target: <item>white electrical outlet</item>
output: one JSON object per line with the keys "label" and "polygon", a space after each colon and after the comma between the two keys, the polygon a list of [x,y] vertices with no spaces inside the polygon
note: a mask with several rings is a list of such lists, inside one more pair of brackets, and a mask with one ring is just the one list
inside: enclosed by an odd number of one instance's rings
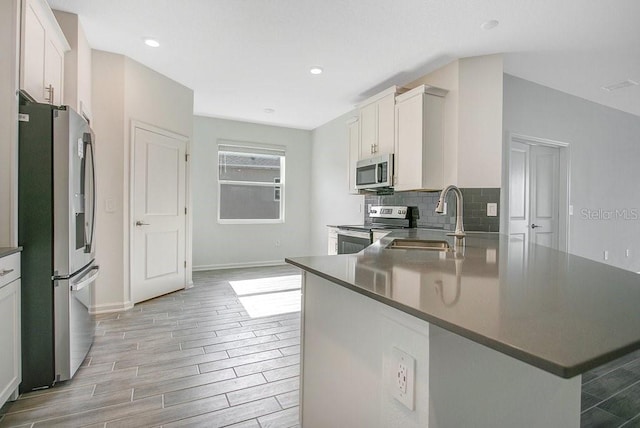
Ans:
{"label": "white electrical outlet", "polygon": [[401,393],[406,394],[407,390],[407,371],[408,373],[407,367],[404,363],[400,362],[398,365],[397,370],[397,380],[398,384],[397,385]]}
{"label": "white electrical outlet", "polygon": [[408,354],[394,347],[391,354],[392,356],[391,361],[388,386],[393,397],[408,408],[410,410],[414,410],[415,370],[415,359]]}
{"label": "white electrical outlet", "polygon": [[487,203],[487,216],[492,217],[498,216],[497,215],[497,203]]}
{"label": "white electrical outlet", "polygon": [[625,254],[625,255],[627,258],[630,257],[630,249],[626,249]]}
{"label": "white electrical outlet", "polygon": [[605,261],[608,260],[609,256],[609,252],[608,250],[604,250],[603,255],[603,257]]}

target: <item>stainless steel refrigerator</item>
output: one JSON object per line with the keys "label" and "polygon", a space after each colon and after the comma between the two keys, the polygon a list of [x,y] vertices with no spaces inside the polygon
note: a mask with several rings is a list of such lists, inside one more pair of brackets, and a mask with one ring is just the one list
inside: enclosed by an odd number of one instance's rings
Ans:
{"label": "stainless steel refrigerator", "polygon": [[22,247],[22,377],[21,392],[50,387],[73,376],[85,358],[92,344],[95,331],[95,320],[90,310],[93,306],[95,281],[99,270],[95,260],[95,164],[94,135],[85,119],[69,107],[25,102],[20,106],[19,127],[18,242]]}

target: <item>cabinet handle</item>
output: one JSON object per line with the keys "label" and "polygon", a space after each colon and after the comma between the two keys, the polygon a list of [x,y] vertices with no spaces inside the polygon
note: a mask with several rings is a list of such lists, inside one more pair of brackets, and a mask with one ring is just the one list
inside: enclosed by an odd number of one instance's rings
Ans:
{"label": "cabinet handle", "polygon": [[0,276],[4,276],[14,271],[14,269],[2,269],[2,271],[0,271]]}
{"label": "cabinet handle", "polygon": [[[51,104],[53,104],[54,100],[54,88],[51,84],[46,87],[45,88],[45,100],[49,102]],[[48,92],[48,97],[47,95]]]}

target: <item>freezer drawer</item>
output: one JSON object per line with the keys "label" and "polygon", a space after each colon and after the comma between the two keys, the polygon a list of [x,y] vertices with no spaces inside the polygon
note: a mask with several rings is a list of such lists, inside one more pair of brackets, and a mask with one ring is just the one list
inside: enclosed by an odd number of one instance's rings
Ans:
{"label": "freezer drawer", "polygon": [[95,318],[89,311],[92,305],[95,282],[100,268],[96,264],[91,264],[81,272],[66,280],[55,280],[55,362],[56,382],[71,379],[84,360],[93,342],[93,337],[95,333]]}

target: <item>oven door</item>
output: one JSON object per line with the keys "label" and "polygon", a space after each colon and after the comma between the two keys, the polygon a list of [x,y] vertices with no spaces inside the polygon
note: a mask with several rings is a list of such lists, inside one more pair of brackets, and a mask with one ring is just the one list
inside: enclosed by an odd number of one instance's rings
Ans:
{"label": "oven door", "polygon": [[339,230],[337,235],[338,249],[338,254],[352,254],[360,252],[371,244],[371,233],[362,231]]}

